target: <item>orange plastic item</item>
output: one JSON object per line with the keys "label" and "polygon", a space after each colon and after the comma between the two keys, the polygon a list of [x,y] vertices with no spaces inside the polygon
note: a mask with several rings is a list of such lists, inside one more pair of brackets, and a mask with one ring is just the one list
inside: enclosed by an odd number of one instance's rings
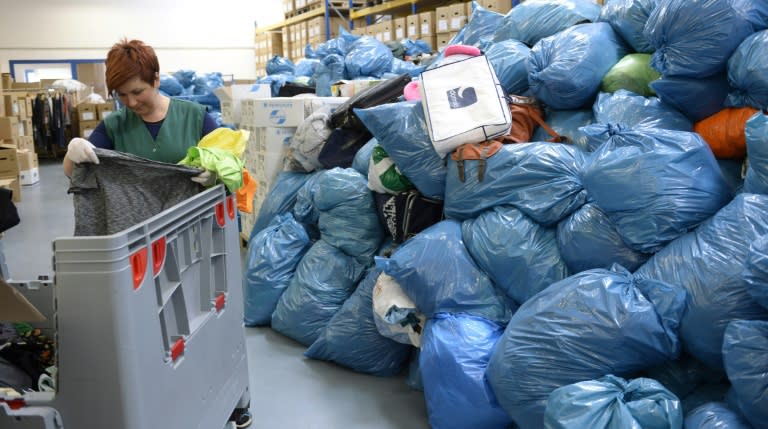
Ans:
{"label": "orange plastic item", "polygon": [[741,108],[726,108],[717,113],[698,122],[694,126],[694,130],[705,140],[712,150],[716,158],[721,159],[740,159],[746,157],[745,125],[746,121],[758,110],[750,107],[745,107]]}
{"label": "orange plastic item", "polygon": [[252,179],[247,169],[243,169],[243,186],[236,191],[237,205],[238,210],[249,214],[253,212],[253,199],[258,186],[258,182]]}

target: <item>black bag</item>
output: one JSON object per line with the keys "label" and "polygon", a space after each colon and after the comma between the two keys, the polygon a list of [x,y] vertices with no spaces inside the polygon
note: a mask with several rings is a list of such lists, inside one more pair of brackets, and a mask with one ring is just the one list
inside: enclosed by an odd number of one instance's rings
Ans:
{"label": "black bag", "polygon": [[330,118],[331,128],[365,129],[362,123],[353,112],[353,109],[360,108],[368,108],[396,101],[403,93],[404,88],[411,80],[410,74],[403,74],[365,89],[351,97],[336,109]]}
{"label": "black bag", "polygon": [[413,189],[393,195],[389,194],[374,193],[380,220],[387,234],[391,236],[395,243],[400,243],[412,237],[427,228],[443,220],[443,201],[424,197],[417,190]]}
{"label": "black bag", "polygon": [[0,233],[5,231],[15,226],[21,222],[15,205],[12,201],[13,191],[6,188],[0,188]]}
{"label": "black bag", "polygon": [[318,158],[319,163],[326,169],[330,169],[336,167],[347,168],[351,167],[355,156],[359,150],[372,138],[372,134],[365,128],[361,130],[355,129],[338,128],[333,130],[321,149]]}

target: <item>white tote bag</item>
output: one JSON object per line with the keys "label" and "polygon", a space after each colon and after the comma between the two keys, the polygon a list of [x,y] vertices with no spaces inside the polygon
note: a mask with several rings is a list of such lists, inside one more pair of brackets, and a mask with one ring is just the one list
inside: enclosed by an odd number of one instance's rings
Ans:
{"label": "white tote bag", "polygon": [[482,142],[509,133],[511,126],[511,115],[503,90],[491,65],[484,54],[455,62],[422,72],[420,76],[420,91],[430,138],[438,154],[443,157],[462,144]]}

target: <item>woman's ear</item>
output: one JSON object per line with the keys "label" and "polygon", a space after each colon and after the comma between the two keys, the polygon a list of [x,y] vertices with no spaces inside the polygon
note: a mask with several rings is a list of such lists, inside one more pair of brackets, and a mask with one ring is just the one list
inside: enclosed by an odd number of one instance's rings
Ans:
{"label": "woman's ear", "polygon": [[160,86],[160,77],[159,72],[156,72],[155,75],[154,88],[159,88]]}

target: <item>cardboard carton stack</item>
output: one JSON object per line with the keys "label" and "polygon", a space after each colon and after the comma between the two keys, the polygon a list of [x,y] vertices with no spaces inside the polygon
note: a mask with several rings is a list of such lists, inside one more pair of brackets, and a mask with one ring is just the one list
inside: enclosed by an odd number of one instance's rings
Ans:
{"label": "cardboard carton stack", "polygon": [[114,104],[110,102],[105,103],[81,103],[76,106],[75,110],[76,114],[73,117],[73,130],[77,131],[77,136],[87,139],[101,121],[114,111]]}
{"label": "cardboard carton stack", "polygon": [[283,33],[278,31],[257,31],[255,37],[256,72],[257,76],[266,76],[266,63],[275,55],[284,56],[285,54]]}
{"label": "cardboard carton stack", "polygon": [[[24,91],[13,92],[9,91],[0,93],[1,100],[0,105],[0,144],[0,186],[14,189],[14,201],[21,201],[21,185],[33,185],[39,182],[39,175],[38,158],[35,151],[33,137],[31,103],[28,94]],[[7,78],[4,78],[4,85],[9,83]],[[10,84],[14,85],[11,79]]]}

